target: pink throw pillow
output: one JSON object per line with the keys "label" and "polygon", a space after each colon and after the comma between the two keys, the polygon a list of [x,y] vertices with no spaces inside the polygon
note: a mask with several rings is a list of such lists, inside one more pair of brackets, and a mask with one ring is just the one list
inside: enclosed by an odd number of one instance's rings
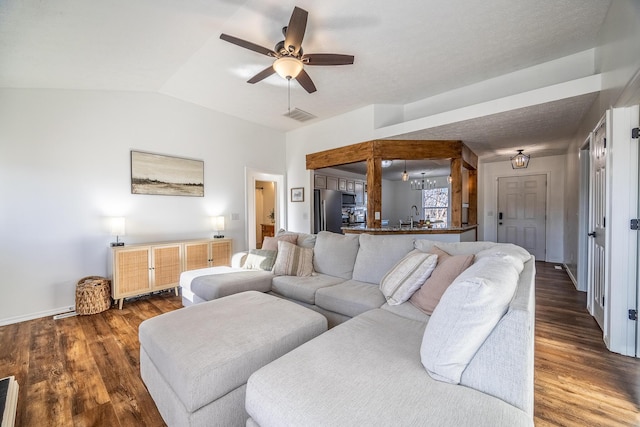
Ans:
{"label": "pink throw pillow", "polygon": [[429,252],[438,255],[438,260],[436,268],[422,286],[411,297],[409,301],[415,306],[430,316],[439,302],[443,294],[455,279],[459,275],[471,265],[474,263],[474,255],[457,255],[453,256],[444,251],[439,248],[434,246]]}
{"label": "pink throw pillow", "polygon": [[265,237],[262,245],[261,249],[265,250],[269,250],[278,251],[278,241],[282,241],[291,243],[296,245],[297,239],[296,235],[291,234],[289,235],[282,235],[274,237]]}

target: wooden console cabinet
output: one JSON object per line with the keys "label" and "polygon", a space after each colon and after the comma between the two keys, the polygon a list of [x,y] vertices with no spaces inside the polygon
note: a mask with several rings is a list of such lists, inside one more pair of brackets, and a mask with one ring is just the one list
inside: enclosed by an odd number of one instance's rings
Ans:
{"label": "wooden console cabinet", "polygon": [[173,288],[177,296],[180,276],[183,271],[214,266],[231,265],[232,239],[211,239],[207,240],[129,245],[125,246],[112,247],[111,258],[112,283],[111,288],[112,298],[118,302],[121,310],[124,298],[131,297],[162,290]]}

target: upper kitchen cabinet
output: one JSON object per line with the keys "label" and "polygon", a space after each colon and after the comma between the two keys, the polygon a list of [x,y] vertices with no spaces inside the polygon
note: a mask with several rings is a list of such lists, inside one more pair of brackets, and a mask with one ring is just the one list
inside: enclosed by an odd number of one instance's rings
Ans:
{"label": "upper kitchen cabinet", "polygon": [[364,198],[365,190],[365,183],[361,181],[355,181],[354,184],[354,188],[356,204],[358,206],[364,206],[365,196]]}

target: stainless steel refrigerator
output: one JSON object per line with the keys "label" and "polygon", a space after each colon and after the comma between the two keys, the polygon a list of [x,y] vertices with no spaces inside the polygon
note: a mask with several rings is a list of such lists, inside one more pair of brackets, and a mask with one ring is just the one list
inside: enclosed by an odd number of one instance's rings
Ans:
{"label": "stainless steel refrigerator", "polygon": [[337,233],[342,233],[342,192],[333,190],[320,190],[316,189],[314,192],[314,233],[321,231],[329,231]]}

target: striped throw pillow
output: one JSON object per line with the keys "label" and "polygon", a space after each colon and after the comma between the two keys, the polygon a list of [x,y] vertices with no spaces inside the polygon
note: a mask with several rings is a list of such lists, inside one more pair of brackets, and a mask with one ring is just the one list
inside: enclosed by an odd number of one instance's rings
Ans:
{"label": "striped throw pillow", "polygon": [[408,300],[413,294],[417,290],[422,286],[429,277],[437,265],[438,256],[433,254],[425,253],[415,250],[408,254],[402,259],[390,270],[386,274],[382,279],[380,283],[380,289],[384,295],[389,305],[398,305]]}
{"label": "striped throw pillow", "polygon": [[311,276],[313,272],[313,249],[300,247],[285,241],[278,241],[278,250],[276,260],[273,269],[274,275],[303,276]]}

